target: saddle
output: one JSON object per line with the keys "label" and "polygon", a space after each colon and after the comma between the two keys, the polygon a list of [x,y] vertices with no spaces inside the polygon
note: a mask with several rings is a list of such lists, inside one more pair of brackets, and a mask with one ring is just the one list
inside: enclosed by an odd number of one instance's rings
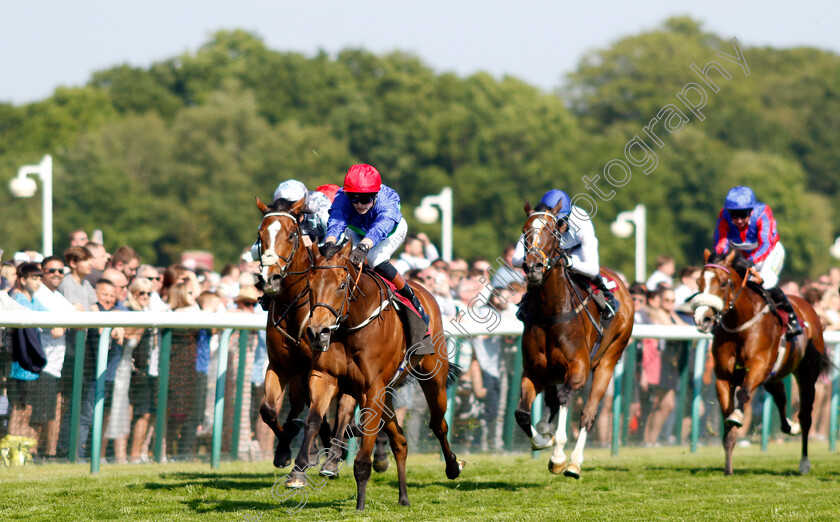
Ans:
{"label": "saddle", "polygon": [[394,306],[403,324],[406,338],[407,354],[418,355],[425,355],[435,353],[435,348],[430,335],[430,329],[420,316],[418,312],[406,298],[397,293],[395,286],[390,282],[365,265],[364,271],[386,288],[389,302]]}
{"label": "saddle", "polygon": [[754,281],[747,280],[746,286],[759,295],[766,303],[770,311],[778,321],[784,333],[788,331],[788,324],[789,314],[779,308],[771,296],[770,293],[759,284]]}

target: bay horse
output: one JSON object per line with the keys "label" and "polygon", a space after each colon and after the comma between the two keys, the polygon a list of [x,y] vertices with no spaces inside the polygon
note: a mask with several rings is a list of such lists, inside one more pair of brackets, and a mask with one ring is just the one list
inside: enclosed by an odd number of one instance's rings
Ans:
{"label": "bay horse", "polygon": [[328,259],[322,256],[314,244],[311,250],[316,259],[309,280],[312,305],[307,333],[313,352],[312,367],[309,379],[310,409],[304,428],[304,440],[286,487],[305,487],[307,480],[304,474],[307,463],[305,458],[331,400],[340,392],[352,395],[361,409],[362,443],[354,461],[354,474],[357,484],[357,510],[364,510],[366,488],[371,472],[371,454],[378,431],[383,428],[388,435],[396,462],[399,486],[399,504],[407,506],[406,466],[407,444],[402,429],[396,422],[392,400],[393,388],[410,373],[417,379],[428,403],[431,414],[430,427],[439,440],[446,464],[446,474],[449,479],[457,478],[465,464],[451,451],[447,438],[448,425],[445,419],[447,404],[446,386],[455,382],[460,373],[458,367],[449,363],[440,310],[433,296],[421,286],[412,283],[412,288],[431,319],[430,330],[434,351],[425,355],[418,355],[421,345],[408,346],[402,320],[390,299],[391,292],[378,277],[367,270],[362,271],[347,260],[353,244],[348,240],[338,252]]}
{"label": "bay horse", "polygon": [[[699,292],[691,301],[698,330],[713,334],[712,353],[717,380],[716,389],[724,421],[723,445],[725,450],[725,476],[733,473],[732,455],[737,437],[737,429],[743,425],[745,407],[761,384],[772,397],[779,412],[782,432],[791,435],[802,434],[802,450],[799,469],[805,475],[810,469],[808,454],[808,436],[812,421],[812,409],[817,379],[831,364],[826,354],[820,320],[812,306],[798,296],[788,297],[802,323],[804,333],[797,336],[793,342],[787,342],[784,337],[785,331],[763,298],[747,284],[749,267],[745,259],[734,249],[725,255],[713,254],[707,248],[704,252],[704,265],[698,280]],[[783,378],[792,373],[798,381],[800,397],[799,423],[794,423],[788,419],[785,412],[787,400]]]}
{"label": "bay horse", "polygon": [[[291,463],[291,441],[301,429],[301,422],[296,419],[308,401],[308,377],[311,365],[312,353],[304,332],[310,310],[308,278],[312,261],[311,253],[304,244],[299,219],[304,209],[305,198],[293,203],[281,199],[269,206],[256,197],[256,205],[263,215],[259,230],[261,276],[263,280],[263,290],[269,299],[266,335],[269,363],[265,380],[265,390],[260,409],[261,418],[272,430],[278,439],[274,459],[274,467],[283,468]],[[285,422],[281,425],[278,415],[281,409],[284,396],[288,391],[290,410]],[[325,422],[319,435],[326,448],[330,445],[329,425]],[[355,404],[346,406],[352,411]]]}
{"label": "bay horse", "polygon": [[[551,473],[580,478],[587,435],[592,429],[600,402],[608,386],[616,365],[629,341],[633,328],[634,305],[627,289],[613,271],[602,267],[599,272],[616,282],[614,294],[619,303],[619,309],[601,338],[597,324],[600,313],[594,299],[576,283],[562,260],[568,254],[559,247],[562,227],[570,225],[556,215],[562,204],[545,211],[534,211],[526,200],[524,209],[528,216],[523,227],[525,250],[524,269],[527,275],[530,313],[525,317],[522,341],[523,368],[520,401],[514,417],[529,438],[534,450],[546,449],[554,444],[548,466]],[[569,406],[574,393],[584,387],[589,379],[590,371],[593,375],[590,391],[582,413],[579,436],[569,462],[563,448],[567,442],[566,423]],[[531,408],[536,395],[543,391],[550,414],[541,432],[531,424]],[[554,437],[548,433],[550,424],[556,417],[558,422]]]}

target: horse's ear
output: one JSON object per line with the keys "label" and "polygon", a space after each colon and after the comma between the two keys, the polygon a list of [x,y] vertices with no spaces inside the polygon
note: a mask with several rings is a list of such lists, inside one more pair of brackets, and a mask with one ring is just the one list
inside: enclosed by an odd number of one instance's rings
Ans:
{"label": "horse's ear", "polygon": [[303,198],[296,202],[290,207],[290,211],[293,215],[298,216],[303,212],[305,205],[306,198]]}
{"label": "horse's ear", "polygon": [[552,208],[551,213],[555,215],[557,215],[560,211],[561,210],[563,205],[563,200],[559,201],[556,206]]}
{"label": "horse's ear", "polygon": [[526,200],[525,203],[524,208],[526,215],[530,215],[532,212],[532,208],[528,200]]}
{"label": "horse's ear", "polygon": [[705,249],[703,254],[704,260],[704,264],[708,264],[708,261],[711,255],[711,253],[709,249]]}
{"label": "horse's ear", "polygon": [[259,198],[257,195],[256,198],[255,196],[257,208],[263,213],[261,214],[266,214],[268,211],[268,206],[263,203]]}
{"label": "horse's ear", "polygon": [[725,264],[731,266],[734,259],[738,251],[734,249],[731,249],[728,255],[723,260]]}
{"label": "horse's ear", "polygon": [[340,254],[344,257],[348,257],[350,253],[353,248],[353,246],[352,241],[346,241],[340,250]]}

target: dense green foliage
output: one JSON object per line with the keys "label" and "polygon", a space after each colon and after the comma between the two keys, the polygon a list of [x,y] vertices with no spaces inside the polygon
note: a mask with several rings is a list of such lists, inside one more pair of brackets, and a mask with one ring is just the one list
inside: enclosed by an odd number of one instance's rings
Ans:
{"label": "dense green foliage", "polygon": [[[258,220],[253,197],[269,198],[278,182],[294,176],[311,187],[328,182],[338,183],[353,162],[373,163],[401,196],[410,228],[439,239],[439,226],[416,224],[412,211],[422,197],[451,185],[455,196],[455,256],[496,258],[503,245],[514,242],[524,219],[524,199],[534,202],[550,187],[562,188],[571,194],[587,192],[581,177],[601,175],[600,188],[609,191],[602,171],[611,159],[624,159],[625,145],[637,135],[657,154],[658,166],[647,175],[634,166],[631,178],[607,201],[599,200],[595,223],[604,263],[632,273],[634,241],[611,236],[608,226],[618,212],[642,203],[648,207],[648,261],[660,253],[672,253],[680,264],[699,262],[702,250],[711,244],[712,228],[727,188],[748,183],[775,212],[788,253],[787,274],[810,277],[829,267],[828,247],[837,231],[832,222],[840,184],[840,154],[832,146],[840,140],[840,56],[806,48],[784,50],[752,47],[740,41],[750,74],[717,53],[737,54],[732,41],[703,31],[693,19],[674,18],[655,31],[625,38],[586,56],[557,93],[547,93],[508,76],[499,80],[483,73],[464,78],[448,73],[438,74],[414,56],[398,52],[382,56],[356,49],[310,57],[268,49],[260,38],[243,31],[218,32],[200,50],[142,68],[123,65],[95,73],[87,87],[59,88],[50,99],[22,106],[0,105],[0,182],[5,186],[21,164],[36,163],[48,152],[55,160],[55,247],[60,253],[72,228],[103,229],[108,249],[130,243],[149,261],[164,264],[186,249],[215,251],[220,262],[232,261],[253,239]],[[40,246],[40,204],[14,199],[4,189],[0,193],[0,245],[8,251]],[[703,83],[691,69],[715,61],[727,69],[730,79],[711,71],[718,93],[708,87],[702,122],[676,97],[688,82]],[[681,108],[688,119],[678,132],[668,133],[659,124],[659,147],[642,130],[668,104]]]}
{"label": "dense green foliage", "polygon": [[[273,469],[270,462],[224,463],[220,471],[211,471],[208,464],[184,463],[157,465],[104,465],[98,476],[91,476],[85,465],[61,465],[0,469],[0,517],[5,520],[210,520],[380,520],[385,521],[544,520],[837,520],[840,464],[836,454],[828,453],[825,443],[811,444],[811,474],[798,475],[799,441],[792,441],[782,445],[772,445],[764,455],[757,446],[736,449],[734,476],[723,476],[723,450],[719,446],[702,448],[694,455],[684,447],[645,449],[623,447],[618,457],[610,457],[607,449],[588,449],[581,480],[552,475],[546,470],[547,451],[534,461],[529,455],[465,455],[467,466],[458,480],[447,480],[438,454],[408,455],[407,478],[410,507],[399,506],[395,465],[382,475],[374,473],[367,488],[366,509],[362,518],[355,509],[356,488],[351,470],[342,470],[338,479],[327,481],[321,489],[308,488],[305,507],[290,516],[289,512],[301,499],[278,502],[286,492],[282,486],[272,494],[272,487],[287,471]],[[312,481],[323,480],[311,471]]]}

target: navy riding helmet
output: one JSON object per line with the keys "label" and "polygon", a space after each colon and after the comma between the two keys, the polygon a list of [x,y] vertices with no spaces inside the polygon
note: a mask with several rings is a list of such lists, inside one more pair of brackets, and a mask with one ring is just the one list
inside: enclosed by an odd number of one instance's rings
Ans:
{"label": "navy riding helmet", "polygon": [[755,195],[750,188],[742,186],[736,186],[729,191],[725,199],[724,208],[727,210],[752,210],[757,204]]}
{"label": "navy riding helmet", "polygon": [[568,217],[571,211],[571,198],[564,192],[560,190],[554,189],[546,192],[540,200],[540,204],[546,205],[548,208],[552,209],[559,204],[558,203],[562,202],[561,207],[557,214],[557,218],[564,218]]}

